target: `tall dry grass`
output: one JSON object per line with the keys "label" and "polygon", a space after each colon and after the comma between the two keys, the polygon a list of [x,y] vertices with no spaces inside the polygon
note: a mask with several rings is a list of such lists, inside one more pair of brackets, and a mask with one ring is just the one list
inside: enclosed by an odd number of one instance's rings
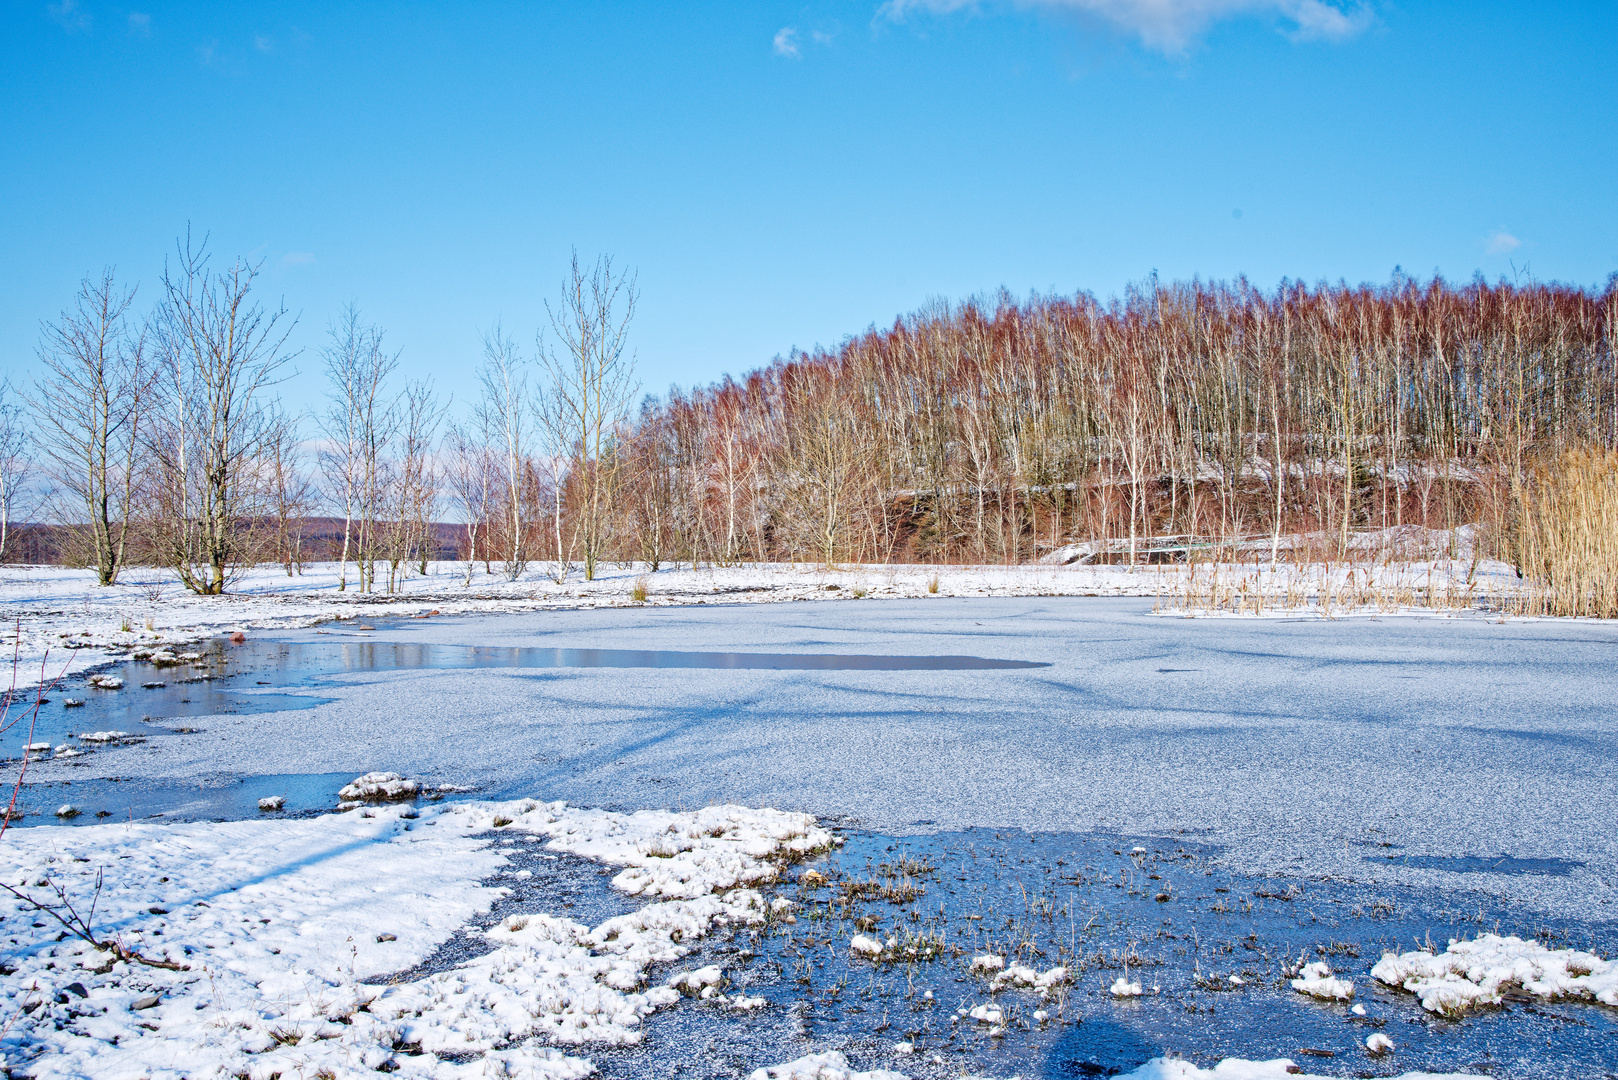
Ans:
{"label": "tall dry grass", "polygon": [[1533,471],[1529,486],[1520,499],[1519,543],[1521,552],[1520,570],[1531,585],[1520,602],[1525,614],[1618,618],[1618,452],[1574,448]]}

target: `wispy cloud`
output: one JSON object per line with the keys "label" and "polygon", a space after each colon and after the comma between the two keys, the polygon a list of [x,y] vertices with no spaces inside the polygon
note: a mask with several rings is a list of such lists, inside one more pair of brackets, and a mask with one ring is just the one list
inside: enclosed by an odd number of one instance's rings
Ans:
{"label": "wispy cloud", "polygon": [[280,264],[284,267],[299,265],[308,265],[316,263],[316,257],[313,253],[305,252],[288,252],[281,257]]}
{"label": "wispy cloud", "polygon": [[[1289,24],[1285,34],[1293,40],[1344,40],[1364,30],[1373,19],[1370,8],[1360,3],[1350,9],[1335,0],[1008,0],[1016,8],[1069,14],[1096,19],[1151,49],[1170,56],[1185,54],[1215,23],[1243,16],[1278,17]],[[914,13],[942,15],[985,7],[979,0],[884,0],[878,16],[901,22]]]}
{"label": "wispy cloud", "polygon": [[1522,245],[1521,240],[1503,229],[1497,229],[1486,238],[1485,245],[1485,252],[1490,255],[1503,255],[1512,253]]}
{"label": "wispy cloud", "polygon": [[85,12],[77,0],[57,0],[47,5],[47,11],[51,17],[70,33],[88,32],[92,24],[91,14]]}
{"label": "wispy cloud", "polygon": [[131,11],[127,17],[129,32],[145,37],[150,35],[151,15],[146,13]]}
{"label": "wispy cloud", "polygon": [[801,53],[797,38],[798,31],[793,27],[783,27],[775,33],[773,40],[773,50],[777,55],[795,59],[801,58]]}
{"label": "wispy cloud", "polygon": [[269,53],[273,51],[275,46],[273,38],[268,36],[255,34],[253,38],[253,45],[256,50],[262,53]]}

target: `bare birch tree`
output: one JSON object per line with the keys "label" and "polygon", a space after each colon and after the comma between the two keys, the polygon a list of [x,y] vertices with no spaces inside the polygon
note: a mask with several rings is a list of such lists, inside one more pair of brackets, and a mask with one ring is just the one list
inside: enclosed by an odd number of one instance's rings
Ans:
{"label": "bare birch tree", "polygon": [[88,554],[102,586],[114,584],[123,565],[131,533],[138,448],[152,383],[145,356],[145,334],[131,329],[126,318],[135,290],[118,288],[110,267],[97,279],[84,279],[73,307],[45,326],[38,356],[48,375],[34,386],[29,402],[38,422],[38,437],[48,475],[70,505],[57,508],[65,524],[74,525],[83,514]]}
{"label": "bare birch tree", "polygon": [[567,483],[572,474],[574,434],[569,406],[554,381],[542,388],[532,400],[535,430],[539,444],[537,466],[547,485],[550,507],[550,527],[554,558],[548,576],[558,584],[565,583],[572,572],[573,546],[570,539],[578,534],[565,519]]}
{"label": "bare birch tree", "polygon": [[269,510],[269,522],[273,528],[273,558],[280,563],[288,577],[303,574],[305,526],[319,503],[318,491],[302,464],[296,418],[278,409],[270,409],[269,415],[270,430],[261,463]]}
{"label": "bare birch tree", "polygon": [[10,400],[11,390],[9,383],[0,382],[0,561],[3,561],[13,519],[21,503],[22,493],[29,480],[31,465],[27,452],[31,439],[20,407]]}
{"label": "bare birch tree", "polygon": [[507,579],[514,582],[525,572],[529,555],[523,511],[531,429],[527,363],[514,342],[498,326],[484,337],[484,362],[479,374],[484,396],[476,408],[479,424],[491,435],[491,444],[498,456],[499,496],[505,536],[503,571]]}
{"label": "bare birch tree", "polygon": [[210,269],[205,240],[195,248],[189,239],[177,245],[177,265],[165,268],[158,334],[161,391],[148,441],[154,467],[152,526],[155,549],[188,589],[200,594],[219,595],[256,556],[254,529],[269,513],[269,498],[261,463],[279,429],[261,399],[290,357],[283,351],[293,324],[284,307],[267,310],[252,298],[252,286],[261,265],[238,259],[221,272]]}
{"label": "bare birch tree", "polygon": [[359,591],[374,589],[379,503],[382,496],[382,458],[397,426],[397,416],[383,393],[384,383],[397,366],[398,353],[389,354],[383,347],[383,330],[362,322],[357,305],[350,303],[328,330],[328,344],[321,350],[328,381],[328,410],[319,422],[327,443],[320,457],[330,497],[341,506],[344,524],[340,563],[339,591],[346,591],[348,563],[351,555],[356,563]]}
{"label": "bare birch tree", "polygon": [[634,356],[628,352],[627,332],[639,298],[633,276],[614,272],[611,257],[602,255],[587,273],[574,252],[560,303],[554,309],[547,303],[550,326],[561,350],[541,347],[541,357],[556,403],[571,430],[573,483],[577,504],[575,515],[586,580],[593,580],[608,537],[608,517],[619,472],[611,443],[639,386],[634,380]]}
{"label": "bare birch tree", "polygon": [[388,481],[384,493],[384,546],[388,567],[387,592],[394,593],[403,582],[405,561],[415,558],[421,574],[426,575],[431,546],[430,530],[439,492],[439,471],[431,451],[444,410],[427,382],[414,382],[407,386],[394,407],[399,417],[399,443],[396,457],[390,464]]}
{"label": "bare birch tree", "polygon": [[445,460],[444,478],[452,498],[465,519],[466,539],[466,564],[463,585],[469,586],[480,554],[479,539],[485,534],[493,489],[493,470],[486,434],[451,423],[444,440]]}

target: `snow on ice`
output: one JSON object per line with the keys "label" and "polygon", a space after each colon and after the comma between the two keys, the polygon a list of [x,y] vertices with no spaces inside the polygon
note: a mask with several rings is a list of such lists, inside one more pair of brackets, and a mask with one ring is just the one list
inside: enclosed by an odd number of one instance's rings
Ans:
{"label": "snow on ice", "polygon": [[[722,806],[686,813],[646,811],[627,815],[524,800],[417,808],[387,805],[298,820],[12,829],[1,874],[9,885],[49,900],[51,882],[87,906],[101,875],[95,932],[164,967],[133,962],[13,916],[9,973],[0,978],[0,1006],[15,1018],[0,1044],[14,1068],[40,1080],[246,1076],[251,1080],[328,1071],[341,1078],[388,1068],[408,1077],[530,1076],[558,1080],[589,1075],[589,1062],[557,1047],[634,1044],[642,1017],[679,999],[673,987],[648,985],[648,966],[680,959],[716,923],[762,924],[766,905],[752,885],[774,880],[782,853],[825,849],[834,838],[806,815]],[[496,828],[545,840],[548,846],[623,867],[613,884],[652,902],[593,928],[544,913],[508,917],[485,934],[494,951],[439,973],[386,986],[365,981],[414,967],[500,893],[479,883],[507,862],[485,835]],[[685,977],[717,992],[716,970],[699,969]],[[655,854],[672,837],[684,850],[671,860]],[[17,916],[26,906],[7,896],[0,911]]]}
{"label": "snow on ice", "polygon": [[1304,965],[1299,971],[1299,977],[1291,979],[1292,988],[1301,993],[1322,999],[1348,1001],[1354,997],[1354,987],[1351,980],[1334,977],[1330,965],[1324,962],[1315,962]]}
{"label": "snow on ice", "polygon": [[1459,1016],[1474,1007],[1501,1003],[1508,991],[1519,991],[1548,1000],[1567,999],[1593,1000],[1618,1007],[1618,963],[1590,953],[1569,949],[1554,950],[1517,937],[1486,934],[1470,941],[1451,940],[1442,954],[1423,950],[1384,955],[1372,969],[1371,976],[1388,985],[1414,992],[1425,1009],[1449,1017]]}

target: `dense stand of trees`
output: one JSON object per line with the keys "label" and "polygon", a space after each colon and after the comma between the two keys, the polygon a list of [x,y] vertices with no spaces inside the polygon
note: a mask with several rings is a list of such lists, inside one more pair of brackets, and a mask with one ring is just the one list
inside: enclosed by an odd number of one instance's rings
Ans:
{"label": "dense stand of trees", "polygon": [[[1273,293],[1236,283],[1144,284],[1105,305],[1089,295],[940,303],[830,349],[792,355],[740,380],[670,397],[645,409],[619,445],[642,499],[620,506],[625,551],[665,550],[717,563],[741,559],[1023,561],[1073,539],[1110,539],[1117,560],[1143,558],[1143,537],[1174,534],[1186,541],[1268,543],[1273,558],[1308,536],[1314,554],[1347,547],[1355,530],[1414,524],[1440,529],[1480,523],[1503,556],[1518,559],[1518,522],[1538,464],[1571,446],[1613,447],[1618,439],[1618,283],[1596,292],[1554,285],[1421,282],[1401,277],[1381,287],[1284,284]],[[655,491],[661,506],[640,506]]]}
{"label": "dense stand of trees", "polygon": [[103,274],[42,335],[43,378],[20,395],[0,389],[0,545],[30,468],[43,478],[54,548],[111,582],[131,559],[169,566],[196,592],[221,592],[244,565],[274,559],[295,575],[309,557],[341,558],[344,588],[390,589],[445,550],[437,516],[457,519],[459,557],[515,581],[536,564],[558,582],[612,560],[661,565],[775,560],[1021,562],[1080,540],[1097,559],[1131,561],[1237,549],[1273,559],[1335,557],[1356,546],[1356,533],[1415,524],[1443,531],[1474,523],[1493,552],[1530,569],[1547,549],[1560,460],[1596,473],[1580,492],[1607,492],[1599,473],[1618,446],[1618,277],[1597,291],[1543,284],[1421,282],[1401,276],[1383,286],[1146,282],[1105,304],[1088,295],[942,302],[826,349],[794,354],[736,380],[644,400],[638,410],[628,333],[638,297],[634,280],[606,260],[573,265],[530,350],[500,327],[489,332],[465,420],[446,423],[447,402],[426,383],[392,386],[399,358],[353,306],[332,323],[321,355],[329,404],[311,423],[283,412],[270,395],[287,362],[285,312],[265,309],[251,295],[256,268],[239,262],[219,272],[183,243],[152,314],[133,319],[133,295]]}

